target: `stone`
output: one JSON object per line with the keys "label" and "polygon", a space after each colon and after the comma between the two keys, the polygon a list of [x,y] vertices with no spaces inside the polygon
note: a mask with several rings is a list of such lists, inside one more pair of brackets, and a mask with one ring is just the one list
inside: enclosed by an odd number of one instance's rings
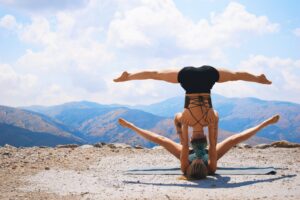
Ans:
{"label": "stone", "polygon": [[80,146],[77,144],[66,144],[64,145],[58,145],[55,147],[60,148],[76,148]]}
{"label": "stone", "polygon": [[107,146],[113,149],[119,148],[124,149],[126,149],[124,148],[128,149],[133,147],[129,145],[124,143],[109,143],[111,144],[107,144]]}
{"label": "stone", "polygon": [[261,149],[265,149],[271,147],[271,145],[269,144],[259,144],[255,146],[254,147],[254,148]]}
{"label": "stone", "polygon": [[139,145],[135,145],[134,148],[137,149],[143,149],[145,148]]}
{"label": "stone", "polygon": [[111,143],[106,145],[108,146],[108,147],[112,149],[115,149],[116,148],[115,144]]}
{"label": "stone", "polygon": [[292,143],[284,140],[280,141],[279,141],[271,143],[272,146],[275,147],[287,148],[291,148],[300,147],[300,144],[296,143]]}
{"label": "stone", "polygon": [[107,144],[103,142],[99,142],[99,143],[94,144],[94,147],[101,148],[105,145]]}
{"label": "stone", "polygon": [[4,148],[15,149],[17,148],[13,146],[8,144],[6,144],[5,143]]}
{"label": "stone", "polygon": [[12,153],[8,152],[3,152],[2,155],[5,156],[11,157],[12,155]]}
{"label": "stone", "polygon": [[160,150],[164,149],[164,147],[160,146],[155,146],[151,148],[154,150]]}
{"label": "stone", "polygon": [[235,146],[240,149],[251,148],[252,148],[252,146],[248,144],[242,143],[238,144]]}
{"label": "stone", "polygon": [[79,147],[77,148],[84,149],[93,148],[95,146],[91,145],[85,144],[87,145],[82,145]]}
{"label": "stone", "polygon": [[129,149],[133,147],[129,145],[124,143],[116,143],[114,144],[116,148]]}

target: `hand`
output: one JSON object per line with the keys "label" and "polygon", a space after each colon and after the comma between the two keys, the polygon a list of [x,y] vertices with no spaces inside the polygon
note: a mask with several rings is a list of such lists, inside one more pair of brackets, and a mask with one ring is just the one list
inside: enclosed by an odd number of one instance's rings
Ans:
{"label": "hand", "polygon": [[133,124],[121,118],[120,117],[118,121],[120,125],[124,127],[128,127],[129,128],[135,126]]}
{"label": "hand", "polygon": [[125,71],[121,74],[122,75],[117,78],[112,80],[115,82],[120,82],[127,81],[129,76],[129,73],[126,71]]}

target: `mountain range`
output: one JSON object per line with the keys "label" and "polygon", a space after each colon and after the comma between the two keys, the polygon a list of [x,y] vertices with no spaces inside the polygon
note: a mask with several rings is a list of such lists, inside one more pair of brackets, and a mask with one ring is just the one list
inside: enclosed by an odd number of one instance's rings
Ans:
{"label": "mountain range", "polygon": [[[151,147],[155,145],[143,139],[131,131],[120,126],[117,122],[118,118],[123,118],[134,123],[143,128],[166,136],[174,140],[178,141],[178,137],[175,133],[173,122],[173,117],[175,113],[182,111],[184,101],[183,97],[174,97],[161,102],[149,105],[139,105],[135,106],[121,105],[106,105],[93,102],[84,101],[78,102],[71,102],[55,106],[34,106],[18,108],[14,108],[5,106],[0,106],[0,145],[9,144],[16,146],[54,146],[58,144],[77,143],[77,144],[103,142],[121,142],[133,145],[141,145],[147,147]],[[276,140],[287,140],[293,142],[300,142],[300,105],[295,103],[274,101],[266,101],[254,98],[229,98],[216,94],[212,94],[213,106],[219,113],[220,118],[219,141],[234,133],[239,132],[256,124],[275,114],[281,114],[281,119],[278,123],[260,131],[257,136],[246,142],[251,144],[266,143]]]}
{"label": "mountain range", "polygon": [[69,128],[63,124],[45,115],[27,110],[22,109],[3,106],[0,106],[0,146],[6,144],[11,144],[15,146],[35,146],[33,145],[42,146],[53,146],[58,144],[62,144],[75,143],[80,144],[86,142],[82,138],[81,133],[75,130]]}
{"label": "mountain range", "polygon": [[[274,125],[266,128],[259,132],[257,135],[272,140],[287,140],[293,142],[300,142],[300,104],[278,101],[267,101],[255,98],[229,98],[216,94],[212,94],[212,100],[214,109],[218,111],[220,119],[219,126],[221,129],[236,133],[242,131],[255,125],[269,117],[275,114],[279,114],[281,117],[280,121]],[[175,98],[168,99],[159,103],[145,106],[138,106],[138,108],[156,115],[169,117],[174,116],[175,113],[179,112],[183,109],[184,99],[181,97],[173,97]]]}

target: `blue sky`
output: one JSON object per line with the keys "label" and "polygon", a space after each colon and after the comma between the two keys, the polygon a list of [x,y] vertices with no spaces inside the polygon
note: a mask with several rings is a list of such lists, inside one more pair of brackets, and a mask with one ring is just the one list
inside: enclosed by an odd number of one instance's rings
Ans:
{"label": "blue sky", "polygon": [[269,0],[259,1],[242,0],[238,1],[218,0],[133,0],[129,1],[115,0],[55,0],[51,1],[33,0],[0,0],[0,87],[1,93],[0,104],[12,106],[41,105],[52,105],[72,101],[87,100],[102,103],[143,104],[154,103],[173,96],[184,95],[184,91],[178,85],[152,81],[136,81],[116,84],[111,80],[125,70],[136,71],[147,69],[159,69],[178,68],[188,65],[200,66],[205,64],[236,70],[248,71],[256,74],[265,73],[274,83],[270,86],[260,85],[252,83],[239,82],[214,85],[213,92],[232,97],[255,97],[268,100],[290,101],[300,103],[300,85],[298,81],[300,74],[300,18],[299,14],[300,2],[295,0],[281,1],[273,1]]}

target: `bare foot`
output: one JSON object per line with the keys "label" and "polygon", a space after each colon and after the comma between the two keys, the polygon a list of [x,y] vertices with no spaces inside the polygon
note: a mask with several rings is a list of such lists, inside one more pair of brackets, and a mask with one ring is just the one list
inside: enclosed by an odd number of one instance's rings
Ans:
{"label": "bare foot", "polygon": [[121,76],[115,79],[114,78],[114,82],[120,82],[127,81],[129,76],[129,73],[126,71],[124,71]]}
{"label": "bare foot", "polygon": [[120,125],[127,128],[130,128],[134,126],[133,124],[121,118],[119,118],[119,121],[118,119]]}
{"label": "bare foot", "polygon": [[259,77],[259,82],[263,84],[272,84],[272,82],[266,78],[267,77],[263,74],[262,73]]}
{"label": "bare foot", "polygon": [[280,115],[275,115],[265,121],[267,124],[274,124],[278,122],[280,118]]}

